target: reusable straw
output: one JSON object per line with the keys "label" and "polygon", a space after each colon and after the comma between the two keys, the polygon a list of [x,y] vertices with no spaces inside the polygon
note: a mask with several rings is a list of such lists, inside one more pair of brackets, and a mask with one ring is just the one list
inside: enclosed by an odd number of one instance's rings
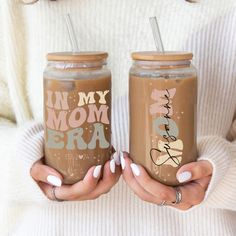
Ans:
{"label": "reusable straw", "polygon": [[67,14],[65,18],[66,23],[69,37],[72,49],[73,54],[74,53],[79,51],[77,39],[76,38],[74,29],[73,24],[71,20],[70,14]]}
{"label": "reusable straw", "polygon": [[164,49],[162,41],[160,32],[158,24],[157,19],[156,17],[150,17],[149,20],[151,25],[154,41],[156,46],[156,50],[162,52],[160,53],[164,53]]}

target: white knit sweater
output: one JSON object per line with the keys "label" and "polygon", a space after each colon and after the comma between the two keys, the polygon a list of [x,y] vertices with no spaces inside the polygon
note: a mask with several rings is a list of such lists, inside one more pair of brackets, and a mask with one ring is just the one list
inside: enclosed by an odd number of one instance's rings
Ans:
{"label": "white knit sweater", "polygon": [[[236,98],[236,0],[200,0],[200,3],[193,4],[180,0],[62,0],[55,2],[41,0],[33,5],[21,5],[15,0],[2,0],[0,6],[0,154],[1,161],[0,170],[1,186],[0,235],[29,236],[94,236],[99,235],[126,236],[174,236],[231,236],[236,235],[236,122],[235,116]],[[154,46],[148,20],[149,16],[156,15],[159,19],[165,50],[185,50],[194,52],[194,63],[199,72],[198,129],[198,146],[199,158],[209,160],[213,165],[214,171],[204,202],[184,213],[168,207],[161,207],[141,201],[131,192],[122,179],[109,193],[94,201],[57,203],[47,200],[30,176],[29,172],[31,165],[43,155],[43,133],[41,124],[43,115],[42,73],[46,62],[45,58],[46,52],[71,50],[70,48],[63,17],[69,11],[75,26],[81,50],[104,50],[109,52],[109,65],[113,75],[113,143],[117,150],[128,150],[128,105],[127,101],[128,71],[131,64],[130,52],[140,50],[153,50]]]}

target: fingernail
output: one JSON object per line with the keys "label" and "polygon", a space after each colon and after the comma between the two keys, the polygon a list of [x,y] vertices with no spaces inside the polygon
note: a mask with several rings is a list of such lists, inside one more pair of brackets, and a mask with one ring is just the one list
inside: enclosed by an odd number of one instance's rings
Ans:
{"label": "fingernail", "polygon": [[99,174],[100,176],[101,168],[103,166],[99,165],[97,166],[96,166],[93,172],[93,176],[94,178],[98,178]]}
{"label": "fingernail", "polygon": [[177,178],[180,183],[186,182],[186,181],[190,180],[192,176],[191,172],[187,171],[184,171],[186,172],[183,172],[177,175]]}
{"label": "fingernail", "polygon": [[120,158],[121,166],[124,171],[125,168],[125,161],[123,152],[120,151]]}
{"label": "fingernail", "polygon": [[52,175],[48,175],[47,177],[47,181],[54,186],[60,187],[62,184],[62,183],[61,179],[57,177]]}
{"label": "fingernail", "polygon": [[119,152],[115,152],[113,155],[113,158],[116,164],[116,165],[120,165],[121,164],[120,159],[120,157]]}
{"label": "fingernail", "polygon": [[130,165],[133,173],[134,175],[139,176],[140,175],[140,171],[138,166],[136,164],[132,163]]}
{"label": "fingernail", "polygon": [[115,161],[113,158],[110,162],[110,171],[113,173],[115,173]]}

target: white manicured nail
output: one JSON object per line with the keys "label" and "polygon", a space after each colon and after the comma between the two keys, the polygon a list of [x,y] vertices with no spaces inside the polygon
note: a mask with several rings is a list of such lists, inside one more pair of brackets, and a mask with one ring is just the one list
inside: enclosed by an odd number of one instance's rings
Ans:
{"label": "white manicured nail", "polygon": [[140,171],[138,166],[136,164],[132,163],[130,165],[133,173],[134,175],[139,176],[140,175]]}
{"label": "white manicured nail", "polygon": [[120,158],[121,166],[124,171],[125,168],[125,161],[124,157],[123,152],[120,151]]}
{"label": "white manicured nail", "polygon": [[113,173],[115,173],[115,161],[113,158],[110,162],[110,171]]}
{"label": "white manicured nail", "polygon": [[116,165],[120,165],[121,164],[120,159],[120,157],[119,152],[115,152],[113,155],[113,158],[116,164]]}
{"label": "white manicured nail", "polygon": [[98,177],[100,174],[102,165],[97,165],[99,166],[96,166],[93,172],[93,176],[94,178],[98,178]]}
{"label": "white manicured nail", "polygon": [[48,175],[47,177],[47,181],[54,186],[60,187],[62,184],[62,183],[61,179],[57,177],[52,175]]}
{"label": "white manicured nail", "polygon": [[186,181],[190,180],[192,176],[191,172],[187,171],[184,171],[186,172],[183,172],[177,175],[177,178],[180,183],[186,182]]}

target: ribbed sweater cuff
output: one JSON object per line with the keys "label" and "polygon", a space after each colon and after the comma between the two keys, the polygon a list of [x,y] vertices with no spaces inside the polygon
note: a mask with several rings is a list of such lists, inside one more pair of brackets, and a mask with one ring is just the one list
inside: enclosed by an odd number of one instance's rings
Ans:
{"label": "ribbed sweater cuff", "polygon": [[28,201],[43,200],[48,200],[46,198],[37,184],[30,175],[30,171],[33,164],[44,156],[44,135],[43,126],[41,123],[37,123],[32,120],[25,125],[20,128],[18,132],[18,140],[16,150],[16,159],[19,163],[22,169],[22,173],[23,179],[21,189],[25,193],[25,201],[30,200]]}
{"label": "ribbed sweater cuff", "polygon": [[[235,195],[236,191],[235,190],[236,178],[235,174],[236,168],[235,157],[236,153],[236,149],[234,145],[223,138],[215,136],[208,136],[200,139],[198,143],[198,147],[199,155],[200,156],[199,160],[206,160],[210,162],[213,167],[213,171],[211,180],[205,195],[205,198],[203,202],[206,206],[217,208],[228,209],[236,209],[235,205],[236,203]],[[234,175],[230,174],[234,172]]]}
{"label": "ribbed sweater cuff", "polygon": [[208,199],[209,195],[216,189],[217,185],[219,185],[226,174],[231,164],[230,152],[229,145],[231,144],[224,139],[219,137],[213,136],[207,136],[209,137],[200,138],[199,142],[198,143],[198,151],[199,159],[197,160],[205,160],[209,161],[212,165],[213,166],[213,170],[212,177],[205,196],[205,200]]}

